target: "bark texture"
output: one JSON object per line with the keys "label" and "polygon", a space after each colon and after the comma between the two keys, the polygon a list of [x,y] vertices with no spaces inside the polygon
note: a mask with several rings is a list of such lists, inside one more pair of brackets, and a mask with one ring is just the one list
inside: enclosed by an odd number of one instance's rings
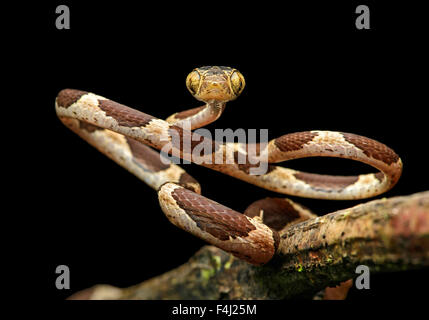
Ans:
{"label": "bark texture", "polygon": [[[294,224],[282,232],[280,245],[276,255],[266,266],[256,267],[238,259],[213,246],[206,246],[201,249],[186,263],[173,270],[132,287],[121,289],[111,286],[101,285],[81,291],[70,297],[70,299],[282,299],[300,296],[310,297],[326,287],[333,287],[356,276],[356,267],[361,264],[369,266],[372,273],[398,271],[425,267],[429,266],[429,191],[412,195],[371,201],[357,206]],[[342,293],[327,290],[325,296],[338,296]],[[343,285],[337,290],[343,290],[347,285]]]}

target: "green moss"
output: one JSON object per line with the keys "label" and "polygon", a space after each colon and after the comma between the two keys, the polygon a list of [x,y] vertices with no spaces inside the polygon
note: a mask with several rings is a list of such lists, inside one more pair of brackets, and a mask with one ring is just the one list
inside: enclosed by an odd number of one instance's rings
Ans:
{"label": "green moss", "polygon": [[202,269],[201,270],[201,277],[203,281],[203,282],[207,283],[210,279],[212,277],[220,270],[222,265],[221,262],[221,257],[216,255],[212,255],[211,257],[210,255],[210,264],[212,267],[207,266],[206,268]]}
{"label": "green moss", "polygon": [[202,269],[201,272],[201,276],[204,281],[207,282],[215,273],[216,272],[215,269],[211,268],[207,268],[209,269]]}
{"label": "green moss", "polygon": [[234,260],[234,256],[232,255],[231,254],[229,260],[225,263],[224,267],[226,270],[230,269],[231,266]]}
{"label": "green moss", "polygon": [[213,261],[215,266],[215,270],[218,271],[221,269],[221,257],[219,256],[212,256],[212,261]]}

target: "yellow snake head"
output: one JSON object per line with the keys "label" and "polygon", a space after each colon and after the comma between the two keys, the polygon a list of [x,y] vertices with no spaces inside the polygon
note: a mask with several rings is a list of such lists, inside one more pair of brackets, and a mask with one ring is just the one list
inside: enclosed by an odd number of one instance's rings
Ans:
{"label": "yellow snake head", "polygon": [[204,67],[196,68],[187,76],[186,83],[187,88],[196,99],[206,102],[212,101],[227,102],[236,99],[241,93],[245,86],[245,81],[243,75],[237,70],[233,68],[221,66],[206,66]]}

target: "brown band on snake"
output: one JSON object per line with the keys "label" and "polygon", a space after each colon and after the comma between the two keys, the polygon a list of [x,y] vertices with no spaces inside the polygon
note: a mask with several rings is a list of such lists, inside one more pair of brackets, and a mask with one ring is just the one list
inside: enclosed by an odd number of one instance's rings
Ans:
{"label": "brown band on snake", "polygon": [[381,143],[371,139],[354,134],[348,133],[341,133],[346,141],[354,145],[358,148],[362,150],[367,156],[383,162],[389,165],[398,162],[399,156],[391,149],[385,145]]}
{"label": "brown band on snake", "polygon": [[[168,130],[171,137],[173,149],[174,148],[178,150],[182,153],[186,151],[192,154],[197,146],[201,148],[201,152],[200,157],[204,151],[207,149],[211,150],[213,157],[220,147],[220,144],[214,140],[210,139],[198,134],[193,132],[189,132],[185,133],[185,131],[180,126],[171,125]],[[184,142],[185,140],[190,141],[190,150],[185,150]]]}
{"label": "brown band on snake", "polygon": [[110,100],[99,100],[99,108],[105,112],[107,116],[109,116],[113,118],[117,121],[119,125],[129,127],[142,127],[146,126],[149,122],[155,118],[151,116],[137,110],[128,107]]}
{"label": "brown band on snake", "polygon": [[230,237],[234,238],[239,237],[247,237],[250,231],[257,229],[253,224],[249,222],[245,216],[220,204],[188,190],[179,188],[172,191],[172,196],[176,201],[178,206],[184,210],[196,223],[199,228],[209,233],[220,240],[225,241]]}
{"label": "brown band on snake", "polygon": [[377,180],[381,183],[385,177],[385,175],[381,172],[377,172],[379,173],[375,173],[374,175]]}
{"label": "brown band on snake", "polygon": [[[260,162],[255,163],[251,163],[249,159],[249,155],[247,154],[240,153],[239,151],[235,151],[234,154],[234,160],[236,164],[237,162],[238,168],[239,170],[245,172],[243,173],[249,174],[251,168],[258,168],[262,165],[261,164]],[[267,170],[265,174],[269,173],[275,169],[275,166],[268,164],[267,165]],[[243,162],[241,159],[245,159],[245,163],[240,163],[240,161]]]}
{"label": "brown band on snake", "polygon": [[295,178],[305,182],[311,186],[316,188],[329,189],[342,189],[346,187],[355,183],[360,178],[357,176],[333,176],[317,174],[301,172],[294,173]]}
{"label": "brown band on snake", "polygon": [[173,116],[177,119],[183,119],[188,118],[198,113],[203,110],[207,106],[202,106],[200,107],[199,107],[191,109],[185,111],[179,112]]}
{"label": "brown band on snake", "polygon": [[57,102],[58,106],[65,108],[66,108],[70,107],[73,103],[77,102],[82,96],[88,93],[88,92],[78,90],[70,89],[64,89],[59,92],[57,98]]}
{"label": "brown band on snake", "polygon": [[148,170],[155,172],[161,171],[170,168],[170,164],[165,164],[161,159],[160,154],[149,147],[145,145],[140,142],[128,137],[126,137],[127,142],[129,146],[134,159],[136,161],[144,166]]}
{"label": "brown band on snake", "polygon": [[199,186],[198,181],[188,174],[188,173],[185,172],[181,174],[179,181],[179,183],[187,189],[192,191],[196,193],[200,193],[201,192],[199,188],[197,187]]}
{"label": "brown band on snake", "polygon": [[262,210],[263,214],[263,223],[267,225],[274,230],[279,231],[284,228],[284,226],[300,217],[299,211],[294,208],[287,200],[279,198],[266,198],[254,202],[245,210],[244,215],[251,217],[260,216]]}
{"label": "brown band on snake", "polygon": [[98,130],[104,130],[104,129],[94,125],[88,123],[83,121],[79,121],[79,128],[84,130],[90,133],[92,133]]}
{"label": "brown band on snake", "polygon": [[313,140],[318,134],[313,132],[307,131],[303,132],[301,132],[289,134],[284,135],[276,139],[275,139],[274,143],[280,151],[285,152],[298,150],[302,148],[305,144]]}
{"label": "brown band on snake", "polygon": [[[237,151],[235,151],[234,154],[234,159],[235,161],[238,165],[239,170],[240,170],[246,173],[247,174],[249,174],[250,170],[250,168],[255,168],[259,166],[258,164],[251,164],[249,160],[247,154],[245,155]],[[243,159],[243,158],[245,159],[245,163],[239,163],[239,159]]]}
{"label": "brown band on snake", "polygon": [[160,189],[158,193],[161,207],[163,211],[171,222],[177,226],[189,232],[250,263],[260,265],[268,262],[274,255],[279,245],[280,238],[276,231],[263,224],[256,218],[255,219],[249,218],[235,211],[194,193],[181,187],[176,184],[166,183]]}

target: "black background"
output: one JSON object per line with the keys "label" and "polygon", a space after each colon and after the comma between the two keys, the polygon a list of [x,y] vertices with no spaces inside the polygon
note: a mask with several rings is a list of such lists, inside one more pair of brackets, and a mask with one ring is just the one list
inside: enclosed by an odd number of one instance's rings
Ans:
{"label": "black background", "polygon": [[[318,129],[356,133],[381,141],[395,150],[404,161],[404,172],[396,187],[380,197],[410,194],[427,189],[427,172],[423,170],[425,164],[427,129],[427,51],[424,47],[427,35],[422,8],[406,4],[338,1],[326,3],[303,1],[281,5],[270,3],[191,3],[148,5],[122,1],[115,4],[66,1],[47,3],[36,8],[41,12],[43,30],[27,49],[33,51],[41,97],[44,126],[40,173],[48,187],[39,199],[45,208],[48,259],[47,263],[48,291],[51,299],[62,300],[74,292],[102,282],[124,288],[173,269],[186,261],[205,243],[170,224],[159,208],[156,192],[87,144],[61,124],[54,112],[54,98],[62,88],[73,88],[93,92],[160,118],[165,118],[175,112],[201,105],[185,89],[185,77],[194,67],[206,65],[225,65],[240,69],[248,83],[240,98],[228,104],[222,117],[206,128],[268,128],[270,138],[293,132]],[[196,165],[186,165],[185,169],[201,183],[203,195],[241,212],[256,199],[279,195]],[[428,284],[427,270],[371,276],[371,290],[351,290],[349,299],[371,299],[410,298],[417,288]],[[352,161],[314,158],[287,162],[285,166],[320,173],[347,174],[371,172],[371,168]],[[321,215],[361,202],[312,200],[290,197]],[[356,30],[355,25],[355,9],[358,4],[368,4],[371,11],[371,30]],[[55,267],[60,264],[69,265],[71,272],[71,291],[55,289]],[[68,4],[71,11],[71,30],[55,29],[55,7],[60,4]]]}

